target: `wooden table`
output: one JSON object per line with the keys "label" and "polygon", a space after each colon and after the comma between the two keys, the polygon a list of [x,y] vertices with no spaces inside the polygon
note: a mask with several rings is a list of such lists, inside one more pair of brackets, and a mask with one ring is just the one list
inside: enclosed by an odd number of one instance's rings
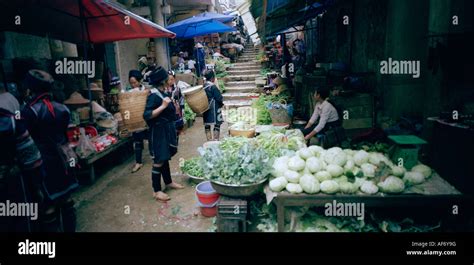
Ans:
{"label": "wooden table", "polygon": [[[331,203],[335,200],[339,203],[364,203],[366,207],[398,207],[402,206],[413,207],[422,207],[435,204],[438,208],[444,205],[452,205],[455,203],[461,203],[464,199],[463,195],[451,185],[435,173],[427,182],[414,186],[400,194],[393,195],[378,193],[374,195],[360,194],[354,194],[350,195],[342,194],[338,194],[330,195],[321,193],[313,195],[307,194],[291,194],[287,192],[283,192],[277,193],[273,201],[276,204],[277,210],[278,232],[283,232],[285,224],[285,208],[293,206],[303,206],[324,207],[327,203]],[[415,190],[420,190],[416,193],[414,193]],[[421,188],[424,191],[420,192]]]}
{"label": "wooden table", "polygon": [[131,143],[132,139],[131,137],[126,137],[128,138],[121,138],[114,144],[109,146],[101,152],[95,153],[86,158],[80,159],[80,165],[83,166],[85,165],[87,168],[89,177],[88,180],[90,184],[94,183],[95,179],[95,170],[94,166],[95,162],[103,158],[129,143]]}

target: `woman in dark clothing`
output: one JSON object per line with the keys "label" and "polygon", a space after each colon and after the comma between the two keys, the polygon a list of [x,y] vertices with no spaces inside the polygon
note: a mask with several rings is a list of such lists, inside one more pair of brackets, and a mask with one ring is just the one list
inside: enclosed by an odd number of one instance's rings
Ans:
{"label": "woman in dark clothing", "polygon": [[[221,93],[215,84],[215,73],[212,71],[207,71],[205,74],[206,81],[204,87],[209,103],[209,110],[203,113],[203,117],[205,128],[205,133],[208,141],[213,139],[217,141],[219,140],[220,132],[220,127],[223,121],[221,111],[223,104],[223,97]],[[214,125],[213,134],[212,136],[211,132],[211,125]]]}
{"label": "woman in dark clothing", "polygon": [[[26,127],[24,120],[15,118],[20,108],[19,103],[15,97],[4,90],[0,82],[0,146],[2,146],[2,152],[0,152],[0,202],[6,202],[7,200],[13,203],[36,203],[41,204],[43,200],[43,195],[41,191],[43,176],[41,169],[42,162],[40,153],[36,145],[30,135]],[[33,216],[4,216],[0,217],[0,233],[7,232],[34,232],[39,231],[37,216],[39,212],[35,212]]]}
{"label": "woman in dark clothing", "polygon": [[53,101],[49,92],[53,79],[48,73],[38,70],[30,70],[27,75],[25,82],[26,88],[30,90],[32,95],[32,100],[26,104],[22,112],[22,117],[27,123],[28,130],[39,149],[43,160],[43,169],[45,177],[43,184],[43,192],[45,196],[45,201],[42,207],[42,230],[48,232],[55,232],[59,231],[70,232],[75,232],[76,220],[74,203],[70,196],[71,192],[78,187],[77,181],[73,175],[70,168],[61,157],[59,146],[67,143],[67,138],[66,134],[70,119],[70,113],[68,109],[65,105]]}
{"label": "woman in dark clothing", "polygon": [[179,143],[179,136],[182,131],[184,127],[184,110],[185,100],[181,90],[176,84],[176,76],[174,71],[170,70],[168,73],[169,77],[168,78],[168,83],[169,91],[167,91],[171,94],[171,98],[173,103],[176,110],[177,119],[175,123],[177,132],[178,141]]}
{"label": "woman in dark clothing", "polygon": [[[142,157],[144,146],[144,141],[147,137],[147,129],[137,131],[133,132],[132,136],[134,141],[134,145],[135,157],[136,163],[132,169],[132,173],[137,172],[143,165],[143,161]],[[129,73],[129,80],[130,86],[122,90],[122,93],[131,92],[140,92],[145,90],[145,86],[142,83],[143,76],[140,71],[136,70],[131,70]]]}
{"label": "woman in dark clothing", "polygon": [[143,117],[147,122],[150,132],[150,146],[153,154],[152,181],[153,190],[154,190],[153,196],[156,200],[163,201],[170,200],[170,197],[162,191],[161,182],[161,176],[163,176],[164,182],[168,187],[178,189],[184,188],[183,186],[172,181],[169,161],[177,152],[177,137],[175,124],[176,118],[176,109],[172,103],[171,96],[168,92],[168,72],[161,67],[152,72],[149,77],[149,84],[153,86],[151,93],[148,97]]}

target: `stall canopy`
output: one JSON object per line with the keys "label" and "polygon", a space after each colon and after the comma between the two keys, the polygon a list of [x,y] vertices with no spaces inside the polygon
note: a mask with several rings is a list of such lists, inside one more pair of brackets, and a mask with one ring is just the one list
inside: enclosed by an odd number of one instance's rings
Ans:
{"label": "stall canopy", "polygon": [[167,27],[167,29],[175,33],[177,38],[191,38],[196,36],[200,36],[214,33],[218,33],[234,31],[236,30],[232,27],[224,24],[218,20],[210,19],[194,16],[190,18],[173,24]]}
{"label": "stall canopy", "polygon": [[227,15],[210,12],[205,12],[194,16],[197,18],[209,19],[213,19],[219,21],[223,23],[227,23],[233,20],[234,18],[235,17],[231,15]]}
{"label": "stall canopy", "polygon": [[314,17],[323,12],[326,8],[334,3],[334,0],[319,0],[297,1],[273,0],[268,0],[262,1],[252,0],[250,11],[256,20],[258,17],[258,23],[259,35],[268,36],[279,34],[287,29],[295,26],[304,25],[306,21]]}
{"label": "stall canopy", "polygon": [[158,25],[135,14],[127,10],[118,3],[105,0],[79,0],[75,1],[53,0],[18,0],[14,1],[4,0],[0,0],[0,15],[3,21],[10,22],[0,25],[0,30],[5,31],[11,31],[36,35],[45,36],[74,43],[100,43],[131,39],[144,38],[162,38],[160,37],[173,38],[175,34]]}

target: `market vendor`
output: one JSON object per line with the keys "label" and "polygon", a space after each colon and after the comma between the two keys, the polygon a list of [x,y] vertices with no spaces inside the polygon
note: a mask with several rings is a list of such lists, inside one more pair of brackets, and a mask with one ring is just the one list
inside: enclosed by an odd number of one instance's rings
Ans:
{"label": "market vendor", "polygon": [[30,70],[27,74],[24,83],[24,87],[30,91],[32,98],[27,104],[22,111],[22,116],[26,123],[28,130],[39,149],[43,160],[43,168],[45,176],[43,183],[44,202],[41,207],[42,211],[41,230],[45,232],[74,232],[76,227],[76,217],[75,213],[74,202],[71,197],[71,193],[78,187],[78,183],[72,172],[69,159],[64,157],[63,147],[68,141],[67,136],[67,130],[70,120],[70,113],[68,108],[64,105],[52,100],[50,92],[54,80],[50,74],[40,70]]}
{"label": "market vendor", "polygon": [[[142,155],[144,147],[144,140],[147,139],[148,132],[145,128],[138,131],[133,132],[132,135],[134,143],[135,159],[136,163],[132,169],[132,173],[136,172],[143,167],[143,162]],[[130,87],[126,87],[125,89],[122,89],[122,93],[131,92],[145,91],[146,87],[142,84],[143,76],[139,70],[130,70],[129,73],[129,81]]]}
{"label": "market vendor", "polygon": [[[26,127],[25,120],[14,118],[20,109],[20,105],[17,99],[11,94],[4,89],[4,85],[0,81],[0,146],[2,146],[2,152],[0,152],[0,202],[4,202],[9,201],[13,203],[42,203],[44,197],[41,189],[43,178],[43,174],[41,169],[42,161],[40,153],[38,148],[31,137]],[[3,216],[0,219],[0,233],[7,232],[37,232],[39,229],[37,221],[33,221],[29,216],[18,217],[10,216],[11,217]]]}
{"label": "market vendor", "polygon": [[148,96],[145,110],[143,116],[147,123],[150,131],[150,145],[153,159],[152,176],[153,197],[157,200],[162,201],[167,201],[171,199],[163,190],[161,184],[161,177],[163,176],[164,183],[168,188],[180,189],[184,188],[182,185],[172,181],[169,161],[177,152],[177,137],[175,123],[176,119],[176,109],[172,103],[171,94],[167,93],[168,87],[168,80],[169,76],[167,71],[161,67],[159,67],[150,74],[149,84],[153,86],[152,93]]}
{"label": "market vendor", "polygon": [[[221,110],[223,106],[223,97],[221,93],[215,84],[215,75],[214,71],[210,70],[205,72],[206,81],[204,84],[204,88],[208,99],[209,105],[209,109],[203,113],[203,117],[205,128],[205,133],[208,141],[214,140],[217,141],[219,140],[220,132],[220,127],[223,121],[221,113]],[[214,125],[213,132],[213,136],[211,133],[211,126]]]}
{"label": "market vendor", "polygon": [[176,75],[174,71],[170,70],[168,73],[169,77],[168,78],[168,85],[169,91],[167,91],[171,94],[171,98],[176,110],[177,119],[175,123],[177,132],[177,142],[179,142],[179,136],[182,131],[184,127],[184,110],[185,100],[181,90],[177,85],[176,82]]}
{"label": "market vendor", "polygon": [[205,60],[205,56],[206,56],[204,48],[202,44],[201,43],[197,43],[195,46],[194,57],[196,61],[197,65],[196,69],[196,73],[198,77],[201,77],[203,72],[204,71],[206,67]]}
{"label": "market vendor", "polygon": [[314,92],[314,97],[316,104],[312,115],[308,123],[302,131],[305,136],[305,140],[309,140],[315,136],[319,136],[315,139],[319,142],[319,138],[323,138],[326,143],[334,143],[334,145],[340,145],[345,139],[344,130],[342,127],[342,121],[336,107],[328,101],[328,98],[330,93],[328,89],[319,88]]}

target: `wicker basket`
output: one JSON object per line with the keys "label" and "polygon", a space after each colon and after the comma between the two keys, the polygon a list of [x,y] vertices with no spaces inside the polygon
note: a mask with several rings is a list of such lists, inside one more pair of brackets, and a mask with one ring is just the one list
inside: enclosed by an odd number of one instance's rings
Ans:
{"label": "wicker basket", "polygon": [[203,113],[209,109],[208,99],[205,91],[202,86],[195,86],[197,87],[193,87],[183,90],[183,93],[188,104],[192,111],[198,114],[202,114]]}
{"label": "wicker basket", "polygon": [[235,130],[229,129],[229,135],[230,135],[234,137],[242,136],[244,137],[251,138],[255,137],[256,131],[254,130]]}
{"label": "wicker basket", "polygon": [[145,108],[147,97],[149,93],[148,91],[139,91],[135,92],[119,93],[119,106],[120,112],[123,118],[124,129],[127,129],[127,131],[132,132],[145,129],[147,125],[144,119],[143,120],[143,115]]}
{"label": "wicker basket", "polygon": [[[268,110],[270,114],[272,120],[272,124],[291,124],[291,117],[290,117],[286,108],[273,108]],[[281,103],[286,105],[286,103],[287,102],[283,101]]]}

